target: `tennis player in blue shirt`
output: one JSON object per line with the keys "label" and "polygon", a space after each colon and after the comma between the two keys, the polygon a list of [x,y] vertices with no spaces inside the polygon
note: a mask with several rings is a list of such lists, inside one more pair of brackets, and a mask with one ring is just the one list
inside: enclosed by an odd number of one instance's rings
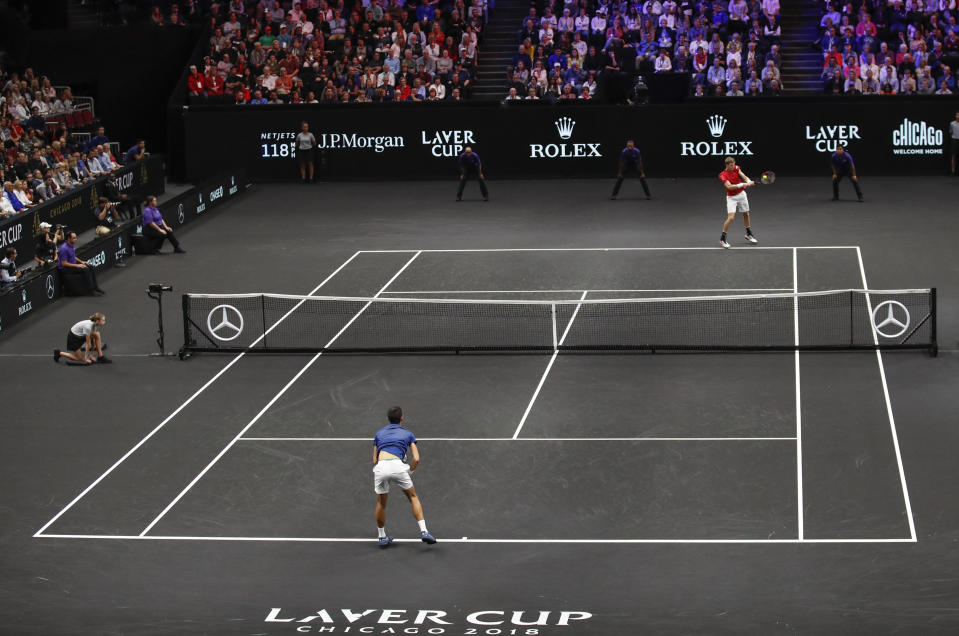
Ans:
{"label": "tennis player in blue shirt", "polygon": [[[374,490],[377,496],[377,502],[375,516],[377,525],[379,546],[386,549],[394,539],[385,532],[387,498],[390,485],[395,484],[402,490],[411,503],[412,512],[419,525],[422,542],[429,544],[436,544],[436,538],[428,532],[421,504],[413,485],[411,474],[419,464],[420,458],[415,437],[412,432],[402,426],[402,408],[395,406],[388,410],[387,416],[390,423],[377,432],[374,440],[373,455]],[[408,451],[412,454],[408,465],[403,461]]]}
{"label": "tennis player in blue shirt", "polygon": [[483,173],[482,163],[478,155],[472,152],[471,146],[466,146],[463,152],[458,156],[457,161],[460,172],[460,180],[457,192],[456,201],[461,201],[466,182],[470,178],[475,176],[478,180],[482,195],[484,201],[489,201],[489,196]]}
{"label": "tennis player in blue shirt", "polygon": [[616,182],[610,200],[616,200],[624,179],[624,173],[629,172],[636,171],[638,175],[647,200],[651,198],[650,191],[646,181],[641,152],[636,148],[633,140],[629,140],[621,153],[619,163],[619,168]]}
{"label": "tennis player in blue shirt", "polygon": [[832,180],[833,196],[832,200],[835,201],[839,200],[839,183],[843,178],[848,177],[853,184],[859,202],[863,202],[863,195],[859,185],[854,162],[851,154],[847,152],[842,145],[838,145],[836,151],[832,154],[830,159],[833,175]]}

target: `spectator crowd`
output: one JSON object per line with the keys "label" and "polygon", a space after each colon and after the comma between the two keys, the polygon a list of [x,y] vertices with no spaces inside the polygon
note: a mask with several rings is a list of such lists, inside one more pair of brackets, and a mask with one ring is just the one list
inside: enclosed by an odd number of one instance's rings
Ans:
{"label": "spectator crowd", "polygon": [[635,77],[657,73],[690,73],[690,93],[695,95],[738,96],[768,94],[777,95],[782,93],[780,0],[733,0],[710,2],[706,0],[646,0],[642,2],[617,2],[613,0],[557,0],[541,10],[531,7],[520,28],[518,48],[507,71],[508,99],[589,99],[597,96],[597,88],[604,81],[630,85]]}
{"label": "spectator crowd", "polygon": [[141,141],[118,159],[111,150],[110,140],[101,126],[81,143],[65,122],[56,120],[58,115],[71,112],[73,98],[70,88],[55,89],[48,78],[35,75],[33,69],[27,68],[22,73],[0,71],[0,180],[3,190],[0,194],[0,218],[6,218],[25,211],[99,176],[111,174],[126,163],[142,158],[145,153],[145,144]]}
{"label": "spectator crowd", "polygon": [[190,67],[187,86],[190,101],[260,105],[264,104],[465,100],[470,97],[480,42],[486,23],[486,0],[359,0],[355,2],[316,0],[293,2],[235,0],[212,5],[210,17],[212,30],[208,53],[200,63]]}
{"label": "spectator crowd", "polygon": [[816,43],[822,50],[824,92],[828,94],[905,95],[952,95],[956,93],[956,82],[953,69],[959,62],[959,14],[955,0],[863,0],[843,3],[831,0],[826,3],[820,23],[820,37]]}

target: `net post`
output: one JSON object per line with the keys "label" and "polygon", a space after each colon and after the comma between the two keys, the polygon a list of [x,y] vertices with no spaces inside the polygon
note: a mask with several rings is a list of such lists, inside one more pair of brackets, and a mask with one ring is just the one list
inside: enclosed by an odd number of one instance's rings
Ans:
{"label": "net post", "polygon": [[551,303],[550,307],[551,311],[552,327],[552,337],[553,349],[554,351],[558,350],[557,320],[556,311],[556,303]]}
{"label": "net post", "polygon": [[929,291],[930,313],[930,340],[929,355],[932,357],[936,357],[938,353],[937,334],[937,289],[933,287]]}
{"label": "net post", "polygon": [[181,349],[181,358],[182,360],[182,355],[192,344],[189,331],[190,320],[189,319],[189,294],[185,293],[181,295],[181,305],[183,317],[183,345]]}

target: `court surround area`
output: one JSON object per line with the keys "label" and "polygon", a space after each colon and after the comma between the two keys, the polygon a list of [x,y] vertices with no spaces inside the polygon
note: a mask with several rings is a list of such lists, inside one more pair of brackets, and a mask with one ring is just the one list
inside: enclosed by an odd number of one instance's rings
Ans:
{"label": "court surround area", "polygon": [[[649,203],[627,188],[619,202],[604,201],[597,181],[491,183],[493,202],[453,204],[449,184],[391,184],[393,205],[355,206],[353,185],[263,186],[185,233],[190,259],[142,258],[103,278],[109,297],[64,302],[0,342],[0,354],[35,383],[58,383],[55,399],[27,392],[9,394],[16,418],[8,426],[5,507],[11,511],[2,558],[10,585],[3,622],[16,633],[279,634],[334,632],[484,634],[760,633],[952,633],[959,625],[953,544],[959,534],[954,493],[955,280],[942,277],[953,218],[932,204],[923,212],[941,231],[892,243],[886,229],[902,203],[893,184],[872,183],[867,204],[827,204],[816,180],[782,180],[752,197],[758,246],[714,247],[722,219],[713,182],[651,180],[655,199]],[[557,301],[555,348],[537,353],[271,354],[197,354],[186,361],[150,357],[156,306],[130,300],[161,279],[180,293],[269,293],[339,297]],[[939,287],[940,357],[917,351],[628,352],[562,351],[559,346],[576,332],[583,300],[782,294],[827,291],[933,288]],[[392,404],[402,404],[424,460],[414,475],[437,546],[424,546],[401,494],[391,496],[387,526],[399,544],[387,551],[376,549],[369,458],[370,439]],[[68,324],[97,309],[106,312],[113,367],[54,368],[48,354]],[[345,316],[333,339],[348,338],[364,311]],[[801,306],[786,325],[798,344],[805,338]],[[291,211],[282,229],[263,211],[267,203]],[[295,311],[260,328],[278,333],[286,319],[302,330]],[[404,585],[384,584],[384,572],[401,576]],[[165,321],[178,324],[175,301]]]}

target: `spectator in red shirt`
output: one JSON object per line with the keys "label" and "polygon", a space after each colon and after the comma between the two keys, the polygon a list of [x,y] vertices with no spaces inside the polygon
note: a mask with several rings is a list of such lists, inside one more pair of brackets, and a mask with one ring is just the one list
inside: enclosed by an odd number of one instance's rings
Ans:
{"label": "spectator in red shirt", "polygon": [[224,80],[217,73],[215,67],[212,66],[207,69],[207,73],[204,79],[204,86],[208,96],[219,96],[223,94]]}
{"label": "spectator in red shirt", "polygon": [[206,86],[204,76],[198,72],[196,65],[190,65],[190,73],[188,77],[188,89],[191,96],[206,96]]}

